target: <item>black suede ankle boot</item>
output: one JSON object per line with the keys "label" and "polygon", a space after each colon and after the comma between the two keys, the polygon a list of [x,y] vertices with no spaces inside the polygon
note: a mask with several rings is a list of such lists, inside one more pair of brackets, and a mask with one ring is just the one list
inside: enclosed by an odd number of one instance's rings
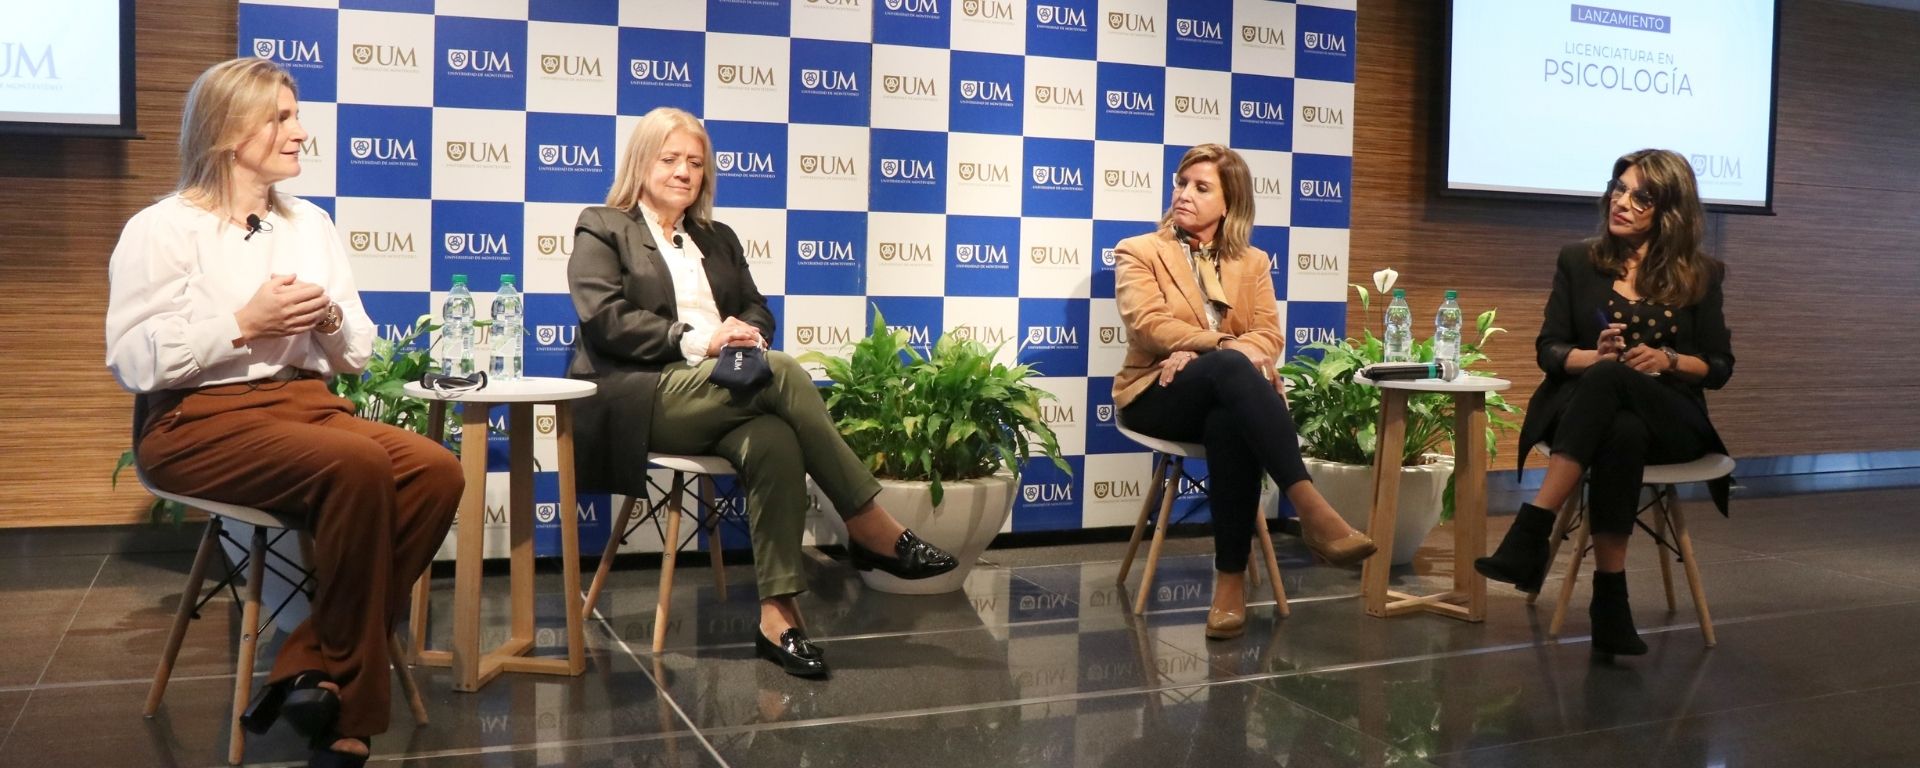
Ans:
{"label": "black suede ankle boot", "polygon": [[1513,584],[1523,592],[1535,593],[1539,591],[1547,569],[1548,541],[1556,516],[1555,512],[1523,502],[1514,521],[1493,555],[1476,559],[1474,565],[1476,571],[1491,580]]}
{"label": "black suede ankle boot", "polygon": [[1640,655],[1647,653],[1649,647],[1638,635],[1633,623],[1627,590],[1625,572],[1595,572],[1593,578],[1593,592],[1589,610],[1592,635],[1592,651],[1595,656]]}

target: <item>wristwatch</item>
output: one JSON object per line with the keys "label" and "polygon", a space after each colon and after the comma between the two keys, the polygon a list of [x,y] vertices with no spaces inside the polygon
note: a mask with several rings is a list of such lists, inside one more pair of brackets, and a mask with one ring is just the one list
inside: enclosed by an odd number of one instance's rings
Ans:
{"label": "wristwatch", "polygon": [[333,334],[339,330],[342,322],[342,313],[338,304],[330,302],[321,320],[316,324],[315,329],[324,334]]}
{"label": "wristwatch", "polygon": [[1668,366],[1667,370],[1673,370],[1677,369],[1678,361],[1678,353],[1671,347],[1662,348],[1668,360]]}

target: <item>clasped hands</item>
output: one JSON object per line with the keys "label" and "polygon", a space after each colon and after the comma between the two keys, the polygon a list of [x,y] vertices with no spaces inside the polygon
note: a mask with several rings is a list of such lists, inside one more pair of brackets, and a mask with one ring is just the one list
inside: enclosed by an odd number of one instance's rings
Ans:
{"label": "clasped hands", "polygon": [[1663,348],[1646,345],[1628,347],[1623,337],[1625,323],[1610,323],[1600,333],[1596,341],[1596,352],[1600,359],[1616,359],[1634,370],[1651,375],[1657,375],[1672,368],[1672,361]]}
{"label": "clasped hands", "polygon": [[[1232,351],[1247,357],[1254,367],[1270,379],[1277,391],[1282,391],[1284,381],[1280,376],[1272,375],[1273,359],[1255,345],[1236,339],[1231,339],[1219,346],[1218,351]],[[1198,353],[1190,350],[1176,350],[1158,364],[1159,369],[1157,380],[1158,386],[1166,386],[1171,383],[1179,371],[1198,357]]]}
{"label": "clasped hands", "polygon": [[293,336],[315,329],[325,317],[332,302],[322,287],[316,284],[300,281],[292,274],[274,274],[263,282],[246,304],[234,314],[242,335],[236,342],[246,342],[258,339]]}
{"label": "clasped hands", "polygon": [[717,357],[724,347],[748,344],[765,348],[766,342],[758,328],[736,317],[727,317],[721,326],[713,332],[708,344],[706,357]]}

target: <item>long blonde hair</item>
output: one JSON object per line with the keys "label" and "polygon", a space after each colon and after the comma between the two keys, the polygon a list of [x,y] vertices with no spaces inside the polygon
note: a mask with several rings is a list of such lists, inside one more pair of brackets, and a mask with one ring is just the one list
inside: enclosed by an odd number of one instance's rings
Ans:
{"label": "long blonde hair", "polygon": [[646,190],[647,168],[658,156],[665,142],[674,131],[684,131],[699,139],[703,147],[704,165],[699,191],[685,215],[698,223],[705,224],[711,222],[714,193],[711,138],[698,118],[683,110],[670,107],[657,107],[643,116],[629,135],[625,149],[625,161],[617,170],[615,180],[606,198],[606,206],[629,211],[639,204]]}
{"label": "long blonde hair", "polygon": [[[1244,159],[1234,150],[1216,143],[1196,145],[1186,152],[1177,166],[1176,176],[1184,172],[1193,164],[1210,161],[1216,165],[1226,206],[1224,217],[1215,238],[1215,252],[1222,259],[1238,258],[1249,245],[1254,218],[1254,196],[1250,171]],[[1169,205],[1160,222],[1161,230],[1170,230],[1173,226],[1173,209]]]}
{"label": "long blonde hair", "polygon": [[[1723,275],[1725,266],[1704,251],[1704,211],[1697,192],[1696,175],[1687,159],[1674,151],[1659,149],[1643,149],[1618,158],[1612,168],[1615,181],[1630,168],[1640,169],[1644,189],[1653,201],[1655,215],[1646,256],[1636,275],[1634,292],[1655,302],[1675,306],[1689,306],[1703,299],[1712,280]],[[1590,258],[1597,269],[1616,278],[1624,277],[1626,262],[1633,249],[1625,240],[1611,234],[1608,224],[1611,213],[1611,196],[1603,193],[1600,202],[1601,213],[1600,230],[1591,247]]]}
{"label": "long blonde hair", "polygon": [[[280,125],[277,119],[279,88],[283,86],[298,94],[298,86],[288,72],[270,60],[247,57],[224,61],[209,68],[198,77],[190,89],[183,110],[179,144],[180,171],[175,193],[220,215],[224,225],[230,205],[235,153],[239,145],[264,121],[273,124],[273,144],[278,145]],[[293,215],[283,197],[274,189],[269,188],[268,204],[284,215]]]}

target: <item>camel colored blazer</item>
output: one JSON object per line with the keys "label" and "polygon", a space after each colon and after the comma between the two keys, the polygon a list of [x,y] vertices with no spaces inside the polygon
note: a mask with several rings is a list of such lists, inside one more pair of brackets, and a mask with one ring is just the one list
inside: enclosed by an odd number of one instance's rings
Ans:
{"label": "camel colored blazer", "polygon": [[1209,329],[1202,294],[1186,254],[1167,228],[1157,232],[1124,239],[1116,248],[1116,302],[1128,335],[1128,349],[1121,369],[1114,378],[1112,393],[1115,406],[1123,408],[1155,382],[1159,363],[1175,351],[1188,350],[1204,354],[1214,351],[1225,340],[1236,337],[1261,349],[1278,363],[1284,351],[1284,337],[1278,323],[1278,307],[1271,275],[1271,260],[1264,251],[1250,246],[1238,256],[1221,262],[1221,279],[1232,307],[1221,319],[1219,331]]}

